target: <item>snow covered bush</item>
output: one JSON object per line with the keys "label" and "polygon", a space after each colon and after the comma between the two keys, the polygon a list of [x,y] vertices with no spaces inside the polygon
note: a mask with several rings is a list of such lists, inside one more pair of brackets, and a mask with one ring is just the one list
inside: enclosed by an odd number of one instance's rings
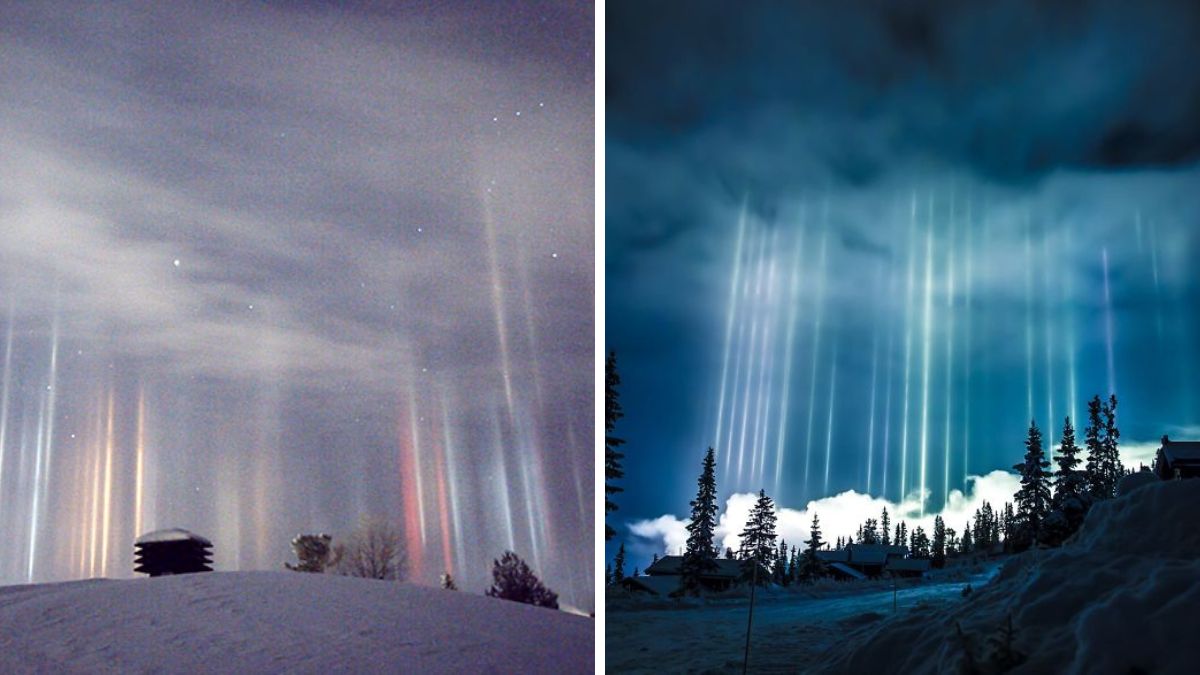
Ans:
{"label": "snow covered bush", "polygon": [[284,563],[286,568],[293,571],[316,573],[322,573],[330,566],[332,553],[331,536],[324,534],[317,535],[298,535],[292,540],[291,545],[299,564]]}

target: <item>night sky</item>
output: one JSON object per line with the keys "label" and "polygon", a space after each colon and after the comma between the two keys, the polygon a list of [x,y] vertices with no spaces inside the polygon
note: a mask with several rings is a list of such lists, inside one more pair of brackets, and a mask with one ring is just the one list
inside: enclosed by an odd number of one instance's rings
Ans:
{"label": "night sky", "polygon": [[[1115,391],[1126,462],[1148,461],[1160,435],[1200,438],[1200,273],[1200,9],[1192,2],[965,3],[780,3],[659,5],[650,13],[631,3],[610,3],[607,10],[606,349],[616,350],[621,375],[626,479],[610,522],[630,548],[643,569],[651,553],[678,550],[705,448],[716,447],[719,499],[764,489],[786,509],[780,526],[790,544],[799,544],[815,511],[830,537],[845,536],[884,506],[915,522],[944,511],[956,529],[981,502],[1011,500],[1013,477],[999,472],[1019,461],[1031,417],[1057,445],[1065,415],[1076,419],[1081,441],[1087,399]],[[735,496],[718,533],[730,544],[744,522],[750,500]]]}
{"label": "night sky", "polygon": [[414,580],[431,584],[448,569],[463,589],[479,593],[490,580],[491,561],[509,547],[526,559],[566,605],[592,609],[594,241],[594,41],[591,3],[168,3],[4,3],[0,13],[0,345],[4,352],[0,430],[0,584],[132,575],[133,538],[157,527],[185,527],[213,539],[216,569],[281,569],[299,532],[348,533],[366,514],[390,518],[404,530]]}

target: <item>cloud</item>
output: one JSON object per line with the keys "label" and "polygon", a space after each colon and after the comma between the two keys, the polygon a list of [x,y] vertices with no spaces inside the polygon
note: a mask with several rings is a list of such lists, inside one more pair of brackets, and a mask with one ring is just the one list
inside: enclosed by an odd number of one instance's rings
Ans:
{"label": "cloud", "polygon": [[[900,503],[850,490],[828,497],[811,501],[799,508],[776,505],[777,534],[791,546],[804,547],[803,541],[809,538],[814,514],[818,516],[823,538],[831,541],[839,537],[852,536],[867,518],[880,519],[884,507],[888,510],[893,528],[902,521],[906,522],[910,532],[918,525],[931,535],[935,517],[941,515],[947,527],[960,531],[985,501],[996,509],[1011,501],[1020,484],[1019,476],[1013,473],[997,470],[982,476],[969,476],[967,491],[953,490],[947,503],[940,511],[929,511],[922,515],[920,494],[914,493]],[[651,520],[640,520],[630,524],[630,530],[637,538],[635,551],[677,554],[686,548],[686,522],[673,515],[667,514]],[[720,515],[715,535],[722,548],[738,550],[741,532],[757,499],[757,494],[740,493],[728,496]]]}

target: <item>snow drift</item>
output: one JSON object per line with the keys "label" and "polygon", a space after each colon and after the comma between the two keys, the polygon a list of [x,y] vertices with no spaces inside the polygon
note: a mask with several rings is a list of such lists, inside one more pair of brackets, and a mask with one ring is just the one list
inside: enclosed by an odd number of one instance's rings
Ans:
{"label": "snow drift", "polygon": [[1094,506],[1078,534],[1060,549],[1022,553],[1007,562],[992,583],[951,606],[919,607],[845,639],[845,648],[830,655],[829,672],[877,672],[916,673],[975,672],[1124,674],[1140,672],[1161,674],[1194,673],[1200,660],[1200,640],[1195,640],[1195,624],[1200,614],[1200,480],[1158,482]]}
{"label": "snow drift", "polygon": [[127,580],[96,580],[0,588],[0,672],[190,672],[356,672],[591,673],[594,666],[594,622],[589,618],[477,595],[398,583],[327,575],[284,572],[226,572]]}

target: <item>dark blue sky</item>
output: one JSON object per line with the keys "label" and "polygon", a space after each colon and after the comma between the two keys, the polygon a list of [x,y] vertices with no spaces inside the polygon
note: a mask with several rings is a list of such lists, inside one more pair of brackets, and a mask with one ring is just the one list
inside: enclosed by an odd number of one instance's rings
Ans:
{"label": "dark blue sky", "polygon": [[1030,416],[1057,442],[1064,415],[1082,416],[1086,399],[1115,389],[1127,450],[1143,453],[1162,433],[1200,433],[1200,326],[1192,310],[1200,301],[1195,261],[1200,245],[1200,10],[1190,3],[859,3],[727,4],[609,4],[607,20],[606,347],[619,355],[627,475],[612,522],[627,539],[629,523],[668,514],[685,517],[704,449],[716,445],[721,496],[765,488],[789,507],[850,489],[895,501],[924,487],[933,511],[970,476],[1009,467],[1019,459]]}

